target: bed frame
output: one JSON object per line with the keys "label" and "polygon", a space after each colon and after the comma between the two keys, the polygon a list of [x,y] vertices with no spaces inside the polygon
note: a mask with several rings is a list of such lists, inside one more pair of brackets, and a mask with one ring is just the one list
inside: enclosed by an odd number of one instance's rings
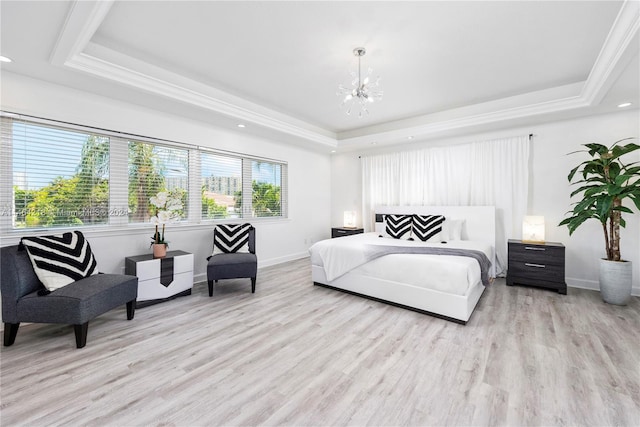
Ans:
{"label": "bed frame", "polygon": [[[405,284],[357,274],[350,272],[332,281],[327,281],[323,267],[312,265],[312,277],[314,284],[365,297],[464,324],[468,321],[485,288],[481,282],[475,283],[464,296],[455,295]],[[491,247],[495,248],[495,206],[381,206],[376,208],[376,231],[381,232],[384,228],[382,216],[386,214],[403,214],[442,215],[451,219],[465,219],[465,224],[462,231],[462,238],[490,243]],[[491,258],[492,265],[489,275],[495,277],[495,249]]]}

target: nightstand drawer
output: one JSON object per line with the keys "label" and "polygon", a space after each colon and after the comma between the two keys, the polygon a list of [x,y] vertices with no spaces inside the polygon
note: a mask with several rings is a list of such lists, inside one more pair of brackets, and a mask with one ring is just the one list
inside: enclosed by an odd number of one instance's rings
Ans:
{"label": "nightstand drawer", "polygon": [[524,261],[517,261],[510,258],[508,268],[508,275],[522,279],[526,279],[555,282],[564,282],[564,265],[550,264],[544,264],[530,260]]}
{"label": "nightstand drawer", "polygon": [[357,234],[361,234],[365,231],[364,230],[363,228],[332,228],[332,235],[331,233],[332,238],[347,236]]}
{"label": "nightstand drawer", "polygon": [[543,264],[564,265],[565,249],[564,247],[556,246],[544,246],[532,244],[516,244],[510,243],[508,247],[508,255],[509,261],[524,261],[532,263]]}

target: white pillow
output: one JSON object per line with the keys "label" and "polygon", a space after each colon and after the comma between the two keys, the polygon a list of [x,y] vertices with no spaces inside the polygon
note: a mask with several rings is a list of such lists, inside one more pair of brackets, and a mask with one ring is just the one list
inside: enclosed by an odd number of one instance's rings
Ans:
{"label": "white pillow", "polygon": [[447,218],[444,222],[442,228],[443,226],[442,234],[443,240],[447,241],[451,241],[462,240],[462,230],[465,220],[463,219],[451,219]]}

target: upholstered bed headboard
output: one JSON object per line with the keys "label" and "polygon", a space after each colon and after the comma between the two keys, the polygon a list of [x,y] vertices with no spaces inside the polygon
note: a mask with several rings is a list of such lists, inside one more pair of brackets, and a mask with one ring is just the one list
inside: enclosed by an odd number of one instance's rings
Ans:
{"label": "upholstered bed headboard", "polygon": [[385,226],[383,220],[384,214],[407,214],[430,215],[443,215],[445,218],[459,220],[465,219],[462,231],[462,236],[463,240],[469,240],[480,241],[488,243],[494,248],[494,256],[492,260],[492,271],[495,269],[496,222],[495,217],[495,206],[375,206],[376,217],[375,232],[383,232]]}

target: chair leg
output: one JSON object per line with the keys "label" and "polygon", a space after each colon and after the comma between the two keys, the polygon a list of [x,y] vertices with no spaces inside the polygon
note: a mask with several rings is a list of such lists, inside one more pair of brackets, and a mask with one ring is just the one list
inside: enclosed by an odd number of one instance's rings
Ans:
{"label": "chair leg", "polygon": [[135,314],[136,301],[135,299],[126,303],[127,311],[127,318],[128,320],[132,320],[133,319]]}
{"label": "chair leg", "polygon": [[20,323],[9,323],[5,322],[4,325],[4,346],[11,346],[15,341],[15,340]]}
{"label": "chair leg", "polygon": [[[208,288],[209,296],[212,297],[213,293],[213,280],[209,280],[208,283]],[[217,283],[217,280],[216,281]]]}
{"label": "chair leg", "polygon": [[83,348],[86,344],[88,329],[88,322],[86,322],[82,324],[75,324],[74,327],[76,342],[77,348]]}
{"label": "chair leg", "polygon": [[252,277],[251,280],[252,289],[252,293],[255,293],[256,281],[256,277]]}

